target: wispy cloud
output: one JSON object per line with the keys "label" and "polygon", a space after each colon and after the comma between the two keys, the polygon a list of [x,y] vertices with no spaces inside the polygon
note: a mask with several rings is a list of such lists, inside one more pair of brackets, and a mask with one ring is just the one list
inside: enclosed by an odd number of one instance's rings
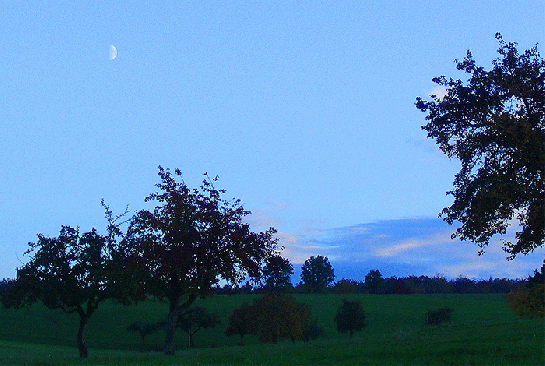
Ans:
{"label": "wispy cloud", "polygon": [[525,277],[541,266],[545,250],[536,251],[530,255],[518,257],[513,261],[506,261],[507,254],[503,251],[500,239],[494,238],[484,255],[477,255],[479,249],[475,244],[451,239],[450,235],[456,229],[437,218],[420,218],[382,221],[342,228],[322,230],[308,228],[295,233],[279,233],[280,242],[285,246],[284,255],[295,264],[299,264],[312,255],[326,255],[338,270],[337,278],[343,277],[361,280],[370,269],[379,269],[383,274],[400,276],[413,275],[434,275],[439,273],[451,278],[455,278],[461,275],[471,278],[503,277],[516,278]]}
{"label": "wispy cloud", "polygon": [[276,202],[271,206],[266,207],[255,210],[245,219],[251,226],[259,228],[263,228],[276,227],[281,225],[282,223],[278,216],[278,211],[287,206],[285,203]]}

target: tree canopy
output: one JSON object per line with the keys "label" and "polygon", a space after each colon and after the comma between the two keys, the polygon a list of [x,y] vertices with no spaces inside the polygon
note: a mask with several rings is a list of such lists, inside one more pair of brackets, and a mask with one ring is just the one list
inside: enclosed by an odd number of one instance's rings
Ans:
{"label": "tree canopy", "polygon": [[343,304],[339,307],[334,317],[334,321],[336,324],[338,331],[344,333],[348,332],[351,339],[354,332],[362,330],[365,326],[365,313],[361,301],[357,300],[351,301],[343,300]]}
{"label": "tree canopy", "polygon": [[426,114],[427,124],[422,127],[448,157],[461,160],[461,168],[454,178],[454,189],[446,193],[455,197],[451,207],[444,208],[441,215],[450,224],[459,221],[461,225],[452,236],[464,240],[471,240],[479,245],[481,255],[493,235],[504,233],[515,218],[522,229],[516,233],[514,242],[504,241],[504,249],[512,260],[518,253],[526,254],[543,245],[545,237],[545,62],[541,57],[536,46],[522,53],[518,52],[516,43],[506,43],[498,32],[495,36],[499,42],[499,57],[493,61],[493,67],[488,72],[483,66],[478,66],[470,50],[462,61],[457,61],[457,69],[468,74],[468,81],[457,80],[443,76],[434,78],[434,82],[446,90],[444,96],[432,95],[431,102],[417,97],[416,107]]}
{"label": "tree canopy", "polygon": [[263,270],[264,288],[268,290],[282,290],[291,285],[291,276],[293,273],[293,265],[286,259],[278,255],[276,255],[267,259]]}
{"label": "tree canopy", "polygon": [[[180,311],[188,307],[199,297],[205,297],[210,294],[212,286],[216,284],[222,279],[233,282],[238,282],[248,275],[256,280],[260,277],[263,261],[275,253],[278,241],[272,236],[276,231],[272,228],[264,232],[252,232],[247,224],[241,220],[250,212],[244,209],[239,200],[227,200],[221,197],[226,191],[214,188],[215,180],[206,176],[200,188],[190,189],[183,181],[179,183],[169,171],[159,167],[159,174],[161,182],[156,185],[161,190],[146,197],[146,201],[156,201],[158,204],[153,211],[143,210],[135,215],[129,228],[127,238],[133,242],[135,250],[133,257],[144,275],[143,281],[149,294],[168,301],[170,305],[165,346],[165,354],[174,354],[174,331]],[[175,175],[181,176],[181,172],[175,169]]]}
{"label": "tree canopy", "polygon": [[333,282],[335,277],[333,268],[330,263],[327,257],[319,256],[312,256],[306,260],[302,267],[301,280],[309,287],[312,292],[322,292]]}

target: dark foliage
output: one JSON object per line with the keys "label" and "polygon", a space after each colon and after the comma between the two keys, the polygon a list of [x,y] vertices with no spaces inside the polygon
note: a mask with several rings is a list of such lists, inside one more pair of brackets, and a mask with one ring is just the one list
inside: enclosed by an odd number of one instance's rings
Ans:
{"label": "dark foliage", "polygon": [[365,313],[361,301],[353,301],[343,300],[343,304],[339,307],[334,318],[334,322],[336,323],[337,330],[342,333],[346,333],[348,332],[351,339],[355,331],[361,331],[365,326]]}
{"label": "dark foliage", "polygon": [[244,336],[248,334],[257,334],[258,326],[257,322],[259,317],[255,314],[256,308],[253,306],[245,304],[238,308],[234,310],[232,314],[229,318],[229,323],[228,327],[224,333],[228,336],[235,335],[239,335],[241,339],[239,344],[242,345],[244,344]]}
{"label": "dark foliage", "polygon": [[364,286],[366,291],[372,294],[374,294],[379,293],[383,284],[384,280],[379,270],[371,270],[365,277],[365,282]]}
{"label": "dark foliage", "polygon": [[301,279],[304,284],[308,287],[310,291],[315,293],[324,292],[327,288],[334,280],[335,277],[333,268],[330,263],[327,257],[319,256],[312,256],[308,259],[307,259],[302,267]]}
{"label": "dark foliage", "polygon": [[361,287],[357,281],[342,278],[341,280],[336,282],[333,287],[333,292],[336,294],[347,294],[356,293],[360,292],[360,287]]}
{"label": "dark foliage", "polygon": [[510,306],[516,314],[520,316],[541,317],[545,317],[545,263],[538,272],[537,269],[528,280],[527,286],[525,288],[513,291],[508,294],[506,298]]}
{"label": "dark foliage", "polygon": [[426,320],[425,324],[428,325],[439,325],[445,322],[447,322],[451,321],[452,308],[447,307],[436,310],[431,310],[427,312],[426,316]]}
{"label": "dark foliage", "polygon": [[432,102],[417,98],[416,107],[427,114],[428,124],[422,127],[448,157],[459,159],[462,167],[455,177],[453,190],[447,193],[455,198],[453,204],[442,211],[443,218],[450,224],[457,221],[462,224],[452,236],[465,240],[471,240],[479,245],[481,254],[493,235],[506,233],[511,221],[516,218],[522,230],[516,233],[514,243],[506,241],[504,247],[511,260],[519,253],[526,254],[543,245],[545,239],[545,61],[540,57],[537,46],[522,53],[517,52],[516,43],[506,43],[498,33],[499,57],[493,61],[493,67],[489,72],[477,64],[469,50],[463,60],[457,62],[457,68],[470,75],[467,83],[442,76],[432,80],[447,90],[444,97],[432,96]]}
{"label": "dark foliage", "polygon": [[271,292],[266,294],[262,298],[255,300],[252,306],[244,305],[240,308],[234,311],[229,320],[229,326],[226,332],[228,336],[238,334],[241,336],[241,345],[244,334],[251,334],[258,335],[262,343],[276,343],[281,339],[289,339],[293,341],[303,339],[304,330],[312,320],[310,306],[298,302],[292,297],[279,292]]}
{"label": "dark foliage", "polygon": [[271,293],[266,295],[262,298],[254,301],[255,313],[257,321],[256,324],[258,328],[256,330],[262,343],[275,343],[280,339],[289,339],[293,341],[302,339],[304,328],[311,319],[311,311],[308,305],[297,302],[293,297],[280,293]]}
{"label": "dark foliage", "polygon": [[293,273],[293,265],[286,259],[278,255],[276,255],[266,259],[265,266],[263,269],[263,276],[264,284],[263,288],[268,291],[281,291],[291,286],[291,276]]}
{"label": "dark foliage", "polygon": [[80,357],[85,359],[88,355],[85,339],[85,330],[91,316],[97,309],[100,303],[108,299],[117,299],[128,305],[133,300],[141,299],[142,294],[131,282],[131,275],[126,271],[125,264],[127,248],[117,240],[121,233],[116,221],[123,215],[114,218],[108,207],[103,203],[108,221],[108,236],[102,236],[95,229],[81,234],[79,229],[63,225],[57,238],[50,238],[38,233],[38,241],[29,243],[30,249],[25,253],[31,255],[30,261],[17,271],[17,279],[8,283],[2,290],[1,299],[4,307],[18,308],[39,301],[50,309],[60,309],[66,313],[75,313],[79,315],[79,327],[77,335],[77,341]]}
{"label": "dark foliage", "polygon": [[[214,188],[215,179],[206,178],[198,189],[189,189],[184,182],[177,182],[175,178],[169,171],[159,167],[159,175],[161,182],[156,185],[160,191],[147,196],[146,200],[159,202],[153,211],[143,210],[135,215],[129,228],[128,237],[136,249],[132,255],[136,265],[146,275],[143,279],[148,293],[160,299],[165,299],[170,304],[166,330],[165,354],[173,355],[175,351],[174,342],[175,328],[180,312],[187,308],[199,297],[207,297],[221,278],[236,283],[240,281],[247,275],[257,280],[260,276],[263,261],[275,253],[277,240],[273,238],[274,229],[257,233],[250,231],[249,225],[244,223],[243,218],[250,213],[244,209],[238,200],[227,200],[222,197],[225,191]],[[181,176],[181,171],[175,170],[176,175]]]}

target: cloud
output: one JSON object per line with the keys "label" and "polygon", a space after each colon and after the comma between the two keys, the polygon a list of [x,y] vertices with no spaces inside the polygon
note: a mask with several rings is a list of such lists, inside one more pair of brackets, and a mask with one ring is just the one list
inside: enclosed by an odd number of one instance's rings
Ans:
{"label": "cloud", "polygon": [[440,99],[440,100],[444,98],[448,93],[448,91],[446,87],[442,86],[437,86],[431,91],[429,95],[430,97],[434,96]]}
{"label": "cloud", "polygon": [[506,261],[507,254],[502,250],[501,238],[493,238],[484,255],[478,256],[479,247],[473,243],[460,241],[449,236],[456,228],[437,218],[418,218],[412,219],[387,220],[341,228],[329,229],[306,228],[294,233],[279,233],[280,244],[285,246],[284,255],[295,264],[300,264],[312,255],[323,255],[328,257],[336,269],[337,278],[344,277],[362,281],[370,269],[379,269],[384,276],[432,275],[441,274],[453,279],[462,275],[470,278],[523,278],[533,273],[534,269],[540,267],[545,253],[544,247],[526,256],[521,256],[512,261]]}
{"label": "cloud", "polygon": [[278,211],[287,206],[288,205],[284,203],[276,202],[271,206],[255,210],[251,214],[246,217],[246,222],[255,227],[259,228],[263,228],[276,227],[282,225],[282,221],[278,217]]}
{"label": "cloud", "polygon": [[394,245],[377,249],[375,253],[380,257],[392,257],[397,255],[408,250],[421,247],[427,244],[423,242],[415,239],[410,239],[399,244]]}

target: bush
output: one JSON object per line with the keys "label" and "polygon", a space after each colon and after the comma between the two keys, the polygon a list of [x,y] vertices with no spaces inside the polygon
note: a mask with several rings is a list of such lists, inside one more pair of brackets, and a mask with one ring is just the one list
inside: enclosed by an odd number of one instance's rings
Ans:
{"label": "bush", "polygon": [[353,301],[343,300],[343,304],[339,307],[336,314],[334,318],[334,322],[336,323],[338,331],[344,333],[349,332],[350,338],[352,338],[354,331],[361,331],[365,326],[365,315],[363,307],[361,301]]}
{"label": "bush", "polygon": [[293,297],[285,295],[281,293],[271,293],[258,300],[254,301],[255,314],[257,327],[256,332],[259,336],[262,343],[275,343],[280,339],[290,339],[293,341],[302,339],[303,335],[303,330],[312,318],[310,308],[308,305],[297,302]]}
{"label": "bush", "polygon": [[541,284],[537,285],[533,285],[527,289],[515,291],[508,294],[506,298],[510,306],[518,316],[545,317],[545,284]]}
{"label": "bush", "polygon": [[448,307],[446,307],[436,310],[431,310],[427,312],[426,317],[426,325],[440,325],[441,323],[448,322],[451,320],[452,309]]}

